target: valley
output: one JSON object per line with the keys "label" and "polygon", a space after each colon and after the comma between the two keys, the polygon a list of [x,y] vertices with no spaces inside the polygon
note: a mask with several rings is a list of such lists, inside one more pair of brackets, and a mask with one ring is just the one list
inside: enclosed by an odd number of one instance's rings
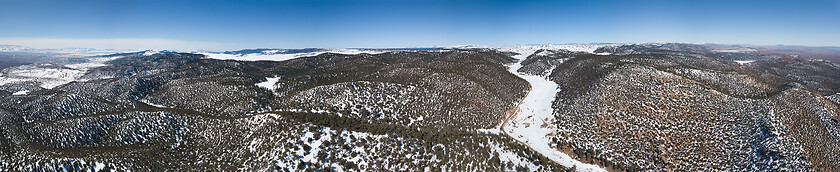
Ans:
{"label": "valley", "polygon": [[840,65],[832,62],[764,52],[748,48],[675,43],[641,43],[637,44],[548,45],[498,47],[469,45],[440,48],[346,49],[252,49],[223,52],[142,51],[99,54],[7,67],[0,74],[0,168],[15,171],[126,171],[152,171],[156,169],[188,168],[200,171],[564,171],[754,171],[837,171],[840,140],[838,125],[840,81]]}

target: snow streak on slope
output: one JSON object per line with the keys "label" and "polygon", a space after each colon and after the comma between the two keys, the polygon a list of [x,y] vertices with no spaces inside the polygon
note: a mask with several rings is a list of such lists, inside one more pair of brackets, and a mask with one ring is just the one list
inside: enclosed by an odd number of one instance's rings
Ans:
{"label": "snow streak on slope", "polygon": [[[545,136],[555,134],[557,130],[552,121],[554,120],[552,104],[556,94],[560,91],[557,84],[541,76],[519,74],[517,70],[522,67],[521,63],[514,63],[508,71],[529,82],[531,89],[519,106],[518,112],[514,113],[515,116],[506,123],[502,124],[502,132],[507,134],[515,139],[528,145],[528,146],[552,160],[568,167],[576,166],[579,171],[607,171],[596,165],[590,164],[586,164],[571,158],[570,156],[551,147],[549,139]],[[519,54],[513,57],[521,61],[536,51],[527,47],[523,49],[512,49]]]}
{"label": "snow streak on slope", "polygon": [[318,51],[314,52],[298,53],[292,53],[288,54],[282,53],[278,53],[278,50],[267,50],[262,53],[242,54],[232,54],[212,53],[206,52],[200,53],[207,56],[207,58],[225,60],[252,61],[283,61],[302,57],[306,57],[315,56],[325,53],[348,54],[360,54],[364,53],[371,54],[377,54],[386,52],[388,51],[373,51],[369,50],[347,49],[331,49],[333,50]]}

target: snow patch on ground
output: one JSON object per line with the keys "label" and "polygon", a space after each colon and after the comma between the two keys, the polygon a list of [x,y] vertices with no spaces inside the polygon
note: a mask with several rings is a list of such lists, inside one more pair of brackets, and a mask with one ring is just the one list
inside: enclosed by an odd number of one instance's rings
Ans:
{"label": "snow patch on ground", "polygon": [[[334,140],[333,137],[341,137],[345,144],[350,143],[350,138],[363,139],[380,139],[390,137],[389,135],[378,135],[365,132],[352,131],[341,129],[333,129],[329,127],[318,127],[317,132],[313,130],[302,132],[298,141],[304,143],[295,150],[291,150],[294,154],[294,158],[273,155],[267,159],[273,159],[275,165],[285,168],[294,169],[301,164],[293,162],[298,160],[309,165],[324,161],[320,160],[318,156],[320,153],[325,151],[328,153],[336,150],[324,150],[321,146],[327,141]],[[376,152],[380,149],[388,149],[378,144],[370,147],[366,147],[358,145],[349,150],[353,154],[359,156],[345,157],[347,161],[356,164],[369,164],[365,160],[372,152]],[[261,123],[267,118],[279,119],[281,115],[272,113],[265,113],[267,114],[257,115],[252,122]],[[248,145],[248,150],[255,152],[264,141],[262,140],[252,140]],[[336,171],[344,171],[343,166],[338,165],[335,160],[323,165],[334,167]]]}
{"label": "snow patch on ground", "polygon": [[104,169],[105,165],[105,164],[99,162],[95,162],[94,171],[102,171]]}
{"label": "snow patch on ground", "polygon": [[27,90],[21,90],[23,91],[18,91],[12,94],[13,95],[25,95],[29,93],[29,91]]}
{"label": "snow patch on ground", "polygon": [[476,131],[484,133],[495,134],[499,134],[499,130],[500,132],[499,128],[494,128],[492,129],[477,129]]}
{"label": "snow patch on ground", "polygon": [[415,118],[411,118],[409,119],[410,121],[408,125],[411,125],[418,121],[422,121],[424,118],[423,116],[419,116]]}
{"label": "snow patch on ground", "polygon": [[280,77],[266,77],[267,81],[262,82],[254,84],[256,85],[256,86],[268,89],[274,91],[275,87],[274,85],[279,81]]}
{"label": "snow patch on ground", "polygon": [[69,64],[63,65],[66,67],[75,69],[80,70],[84,70],[86,71],[96,67],[107,66],[106,62],[124,57],[122,56],[114,56],[114,57],[94,58],[88,58],[88,62],[82,63]]}
{"label": "snow patch on ground", "polygon": [[499,153],[499,159],[504,162],[509,162],[514,164],[518,164],[526,166],[530,169],[538,169],[540,168],[536,165],[532,163],[523,160],[526,159],[509,150],[503,148],[497,144],[493,142],[490,142],[491,148],[495,152]]}
{"label": "snow patch on ground", "polygon": [[160,108],[168,108],[170,107],[158,104],[152,103],[145,99],[141,99],[143,100],[140,100],[140,102],[147,104],[151,106],[152,106]]}
{"label": "snow patch on ground", "polygon": [[756,60],[735,60],[733,61],[741,65],[754,62]]}
{"label": "snow patch on ground", "polygon": [[541,52],[536,54],[536,55],[541,56],[549,56],[554,54],[556,54],[551,51],[543,51]]}
{"label": "snow patch on ground", "polygon": [[[607,171],[596,165],[583,163],[572,158],[568,155],[551,147],[548,136],[558,132],[552,121],[554,120],[552,104],[556,94],[560,91],[557,84],[542,76],[527,75],[519,74],[518,69],[522,67],[521,63],[516,63],[510,66],[509,71],[510,72],[529,82],[531,86],[531,90],[519,106],[519,110],[514,118],[505,124],[502,131],[517,140],[526,144],[533,149],[554,161],[568,167],[576,166],[579,171]],[[520,54],[513,57],[521,61],[520,62],[540,48],[521,48],[514,51]]]}
{"label": "snow patch on ground", "polygon": [[0,86],[8,84],[16,83],[20,82],[24,82],[28,80],[26,80],[21,78],[10,77],[7,77],[1,73],[0,74]]}

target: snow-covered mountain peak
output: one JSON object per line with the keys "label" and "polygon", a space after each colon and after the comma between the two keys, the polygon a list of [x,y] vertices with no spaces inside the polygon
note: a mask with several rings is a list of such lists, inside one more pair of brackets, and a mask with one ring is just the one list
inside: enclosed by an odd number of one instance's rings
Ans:
{"label": "snow-covered mountain peak", "polygon": [[148,56],[156,54],[162,53],[165,51],[159,50],[144,50],[146,51],[142,51],[142,55],[144,56]]}

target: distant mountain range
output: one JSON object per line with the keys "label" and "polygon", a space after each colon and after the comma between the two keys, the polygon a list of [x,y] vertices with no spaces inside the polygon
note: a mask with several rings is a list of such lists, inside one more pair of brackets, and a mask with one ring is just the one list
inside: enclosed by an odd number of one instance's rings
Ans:
{"label": "distant mountain range", "polygon": [[[785,45],[757,45],[737,44],[733,45],[725,44],[701,44],[710,48],[725,49],[750,48],[767,53],[774,53],[790,55],[796,55],[802,58],[811,59],[823,59],[835,62],[840,61],[840,47],[824,46],[807,46]],[[493,46],[468,44],[469,45],[462,45],[442,47],[398,48],[360,48],[338,49],[313,48],[291,49],[264,48],[235,50],[227,51],[184,51],[187,52],[202,52],[219,54],[240,55],[248,55],[261,54],[265,55],[280,54],[290,54],[313,53],[331,51],[358,50],[359,51],[391,51],[428,50],[465,49],[475,49],[502,48],[498,46]],[[29,53],[54,54],[68,56],[77,56],[100,55],[138,51],[140,51],[135,49],[107,49],[83,48],[38,49],[25,46],[17,45],[0,44],[0,53]],[[540,46],[556,46],[579,47],[595,47],[603,45],[620,45],[626,43],[590,43],[588,44],[530,44],[524,45],[529,47]]]}

